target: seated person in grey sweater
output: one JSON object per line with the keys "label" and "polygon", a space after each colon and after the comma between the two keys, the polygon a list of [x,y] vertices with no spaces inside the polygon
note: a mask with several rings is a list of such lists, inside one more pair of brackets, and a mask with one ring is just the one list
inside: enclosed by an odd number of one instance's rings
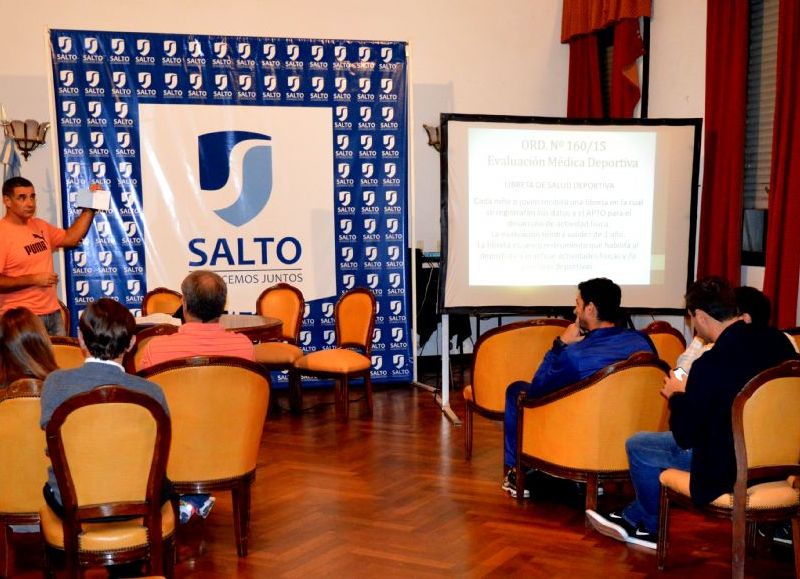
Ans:
{"label": "seated person in grey sweater", "polygon": [[[41,428],[45,428],[57,407],[69,398],[104,385],[116,385],[148,395],[160,403],[165,410],[169,411],[164,393],[158,385],[146,380],[126,373],[121,364],[124,354],[135,345],[135,321],[131,313],[115,300],[103,298],[90,304],[80,318],[78,336],[81,347],[88,356],[82,366],[74,369],[53,371],[44,381],[41,399]],[[63,516],[62,498],[51,466],[43,495],[48,505],[58,516]],[[162,492],[162,500],[168,500],[171,486],[167,482]]]}

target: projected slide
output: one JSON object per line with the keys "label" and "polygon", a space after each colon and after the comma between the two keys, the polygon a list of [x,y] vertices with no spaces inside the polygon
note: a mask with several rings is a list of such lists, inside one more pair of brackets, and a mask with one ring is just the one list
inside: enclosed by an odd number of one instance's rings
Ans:
{"label": "projected slide", "polygon": [[499,279],[511,286],[571,284],[578,274],[582,279],[601,276],[610,277],[620,284],[649,284],[653,258],[663,267],[663,256],[651,256],[656,132],[617,132],[613,133],[515,130],[471,128],[468,135],[469,166],[469,285],[494,286]]}
{"label": "projected slide", "polygon": [[446,310],[505,310],[574,305],[576,285],[593,277],[609,277],[623,288],[623,307],[652,311],[682,310],[685,290],[694,270],[694,249],[701,121],[697,119],[650,119],[613,122],[549,118],[448,114],[442,115],[443,144],[442,235],[444,282],[440,291],[440,305]]}

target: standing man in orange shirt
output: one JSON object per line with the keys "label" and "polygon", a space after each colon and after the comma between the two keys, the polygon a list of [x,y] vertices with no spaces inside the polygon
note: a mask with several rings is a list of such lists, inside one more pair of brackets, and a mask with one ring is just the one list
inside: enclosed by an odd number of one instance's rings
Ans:
{"label": "standing man in orange shirt", "polygon": [[0,315],[13,307],[26,307],[41,318],[50,335],[63,335],[65,331],[59,308],[56,287],[58,276],[53,270],[52,252],[61,247],[69,248],[78,245],[87,233],[96,210],[85,208],[68,229],[58,228],[35,216],[36,208],[36,194],[33,184],[25,178],[14,177],[7,180],[2,187],[3,202],[6,208],[5,217],[0,220]]}

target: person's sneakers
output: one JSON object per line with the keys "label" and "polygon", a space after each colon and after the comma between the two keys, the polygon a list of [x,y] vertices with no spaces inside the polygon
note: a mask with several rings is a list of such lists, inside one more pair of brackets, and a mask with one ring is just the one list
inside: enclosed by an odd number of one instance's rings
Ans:
{"label": "person's sneakers", "polygon": [[649,532],[643,525],[639,525],[632,534],[630,532],[627,541],[628,543],[641,546],[649,549],[656,550],[657,548],[657,535]]}
{"label": "person's sneakers", "polygon": [[209,495],[202,504],[197,510],[198,514],[204,519],[208,517],[216,501],[215,497]]}
{"label": "person's sneakers", "polygon": [[180,498],[179,507],[179,514],[180,524],[184,524],[188,523],[196,511],[196,507],[189,501]]}
{"label": "person's sneakers", "polygon": [[650,533],[641,525],[635,527],[622,517],[621,513],[617,512],[613,512],[603,515],[592,510],[586,510],[587,519],[593,528],[602,534],[617,540],[651,549],[657,549],[657,538],[655,534]]}
{"label": "person's sneakers", "polygon": [[603,515],[593,510],[588,509],[586,512],[587,519],[590,524],[595,530],[604,535],[620,541],[628,542],[629,534],[635,532],[635,528],[626,521],[619,512],[614,512]]}
{"label": "person's sneakers", "polygon": [[[509,493],[513,498],[517,498],[517,488],[516,473],[515,469],[512,468],[508,470],[501,486],[502,490]],[[523,498],[530,498],[530,491],[526,487],[523,491]]]}

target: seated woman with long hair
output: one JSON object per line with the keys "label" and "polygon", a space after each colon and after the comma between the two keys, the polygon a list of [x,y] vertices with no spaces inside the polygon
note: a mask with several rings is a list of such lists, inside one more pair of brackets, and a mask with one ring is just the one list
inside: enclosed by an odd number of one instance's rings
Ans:
{"label": "seated woman with long hair", "polygon": [[6,311],[0,318],[0,388],[6,387],[14,381],[23,378],[34,378],[44,380],[48,374],[58,368],[54,356],[50,340],[43,324],[39,317],[26,308],[18,307]]}

